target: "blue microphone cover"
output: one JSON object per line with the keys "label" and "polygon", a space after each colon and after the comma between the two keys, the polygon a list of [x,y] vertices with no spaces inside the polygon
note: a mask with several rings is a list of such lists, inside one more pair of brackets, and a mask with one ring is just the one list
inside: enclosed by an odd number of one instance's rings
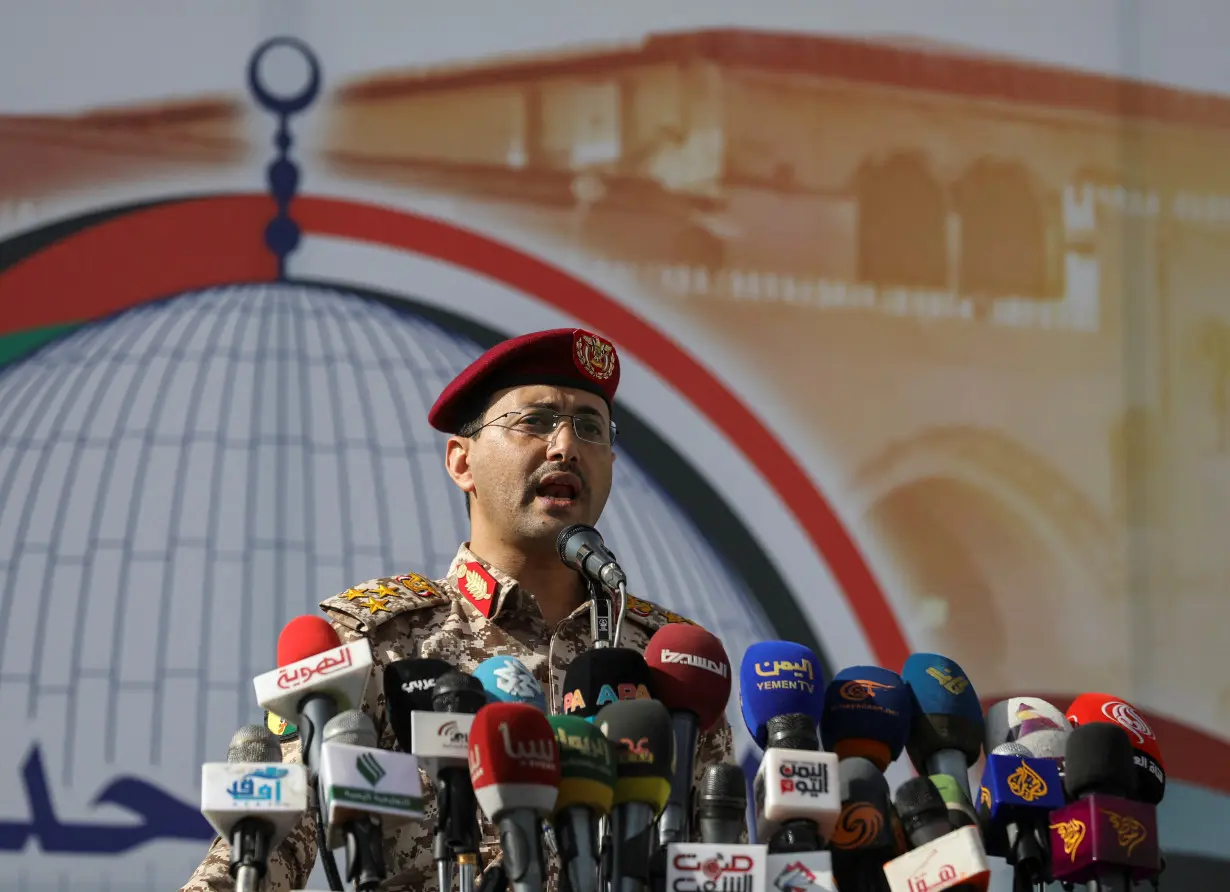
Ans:
{"label": "blue microphone cover", "polygon": [[762,750],[767,743],[767,722],[776,715],[803,714],[818,722],[822,713],[824,692],[819,660],[815,653],[803,645],[786,641],[765,641],[752,644],[745,653],[740,668],[740,706],[745,725]]}
{"label": "blue microphone cover", "polygon": [[940,750],[959,750],[965,755],[968,765],[976,762],[981,752],[984,733],[984,726],[980,701],[976,692],[962,668],[954,661],[941,655],[930,653],[914,653],[907,660],[900,675],[909,688],[914,702],[914,713],[907,745],[907,751],[914,766],[921,772],[932,755]]}
{"label": "blue microphone cover", "polygon": [[546,712],[546,703],[544,690],[539,682],[521,661],[511,656],[502,655],[489,658],[481,663],[474,669],[472,674],[482,685],[487,694],[489,702],[512,702],[528,704]]}
{"label": "blue microphone cover", "polygon": [[882,772],[900,755],[909,736],[914,709],[914,703],[909,689],[898,674],[878,666],[857,666],[842,669],[826,687],[821,722],[821,737],[824,748],[842,758],[857,757],[871,760]]}

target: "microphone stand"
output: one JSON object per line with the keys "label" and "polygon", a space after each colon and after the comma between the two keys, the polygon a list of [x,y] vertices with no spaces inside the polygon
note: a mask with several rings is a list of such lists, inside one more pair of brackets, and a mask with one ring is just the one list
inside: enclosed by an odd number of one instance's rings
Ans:
{"label": "microphone stand", "polygon": [[606,591],[592,581],[587,580],[591,601],[591,635],[594,648],[604,648],[617,646],[618,638],[618,633],[613,614],[613,606],[610,597]]}
{"label": "microphone stand", "polygon": [[358,892],[376,892],[384,878],[385,870],[382,846],[382,831],[380,819],[371,815],[365,815],[350,822],[346,828],[346,846],[348,862],[348,870],[347,879],[354,883]]}

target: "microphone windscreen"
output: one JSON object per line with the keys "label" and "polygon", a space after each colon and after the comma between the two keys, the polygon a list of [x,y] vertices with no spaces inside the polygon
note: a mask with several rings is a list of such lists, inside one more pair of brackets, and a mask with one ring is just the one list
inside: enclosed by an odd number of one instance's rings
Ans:
{"label": "microphone windscreen", "polygon": [[616,806],[628,802],[638,802],[651,805],[656,816],[661,811],[669,797],[671,781],[675,766],[674,737],[669,712],[661,702],[656,700],[619,701],[606,705],[594,719],[594,723],[611,742],[615,751],[617,776],[613,801]]}
{"label": "microphone windscreen", "polygon": [[455,669],[451,669],[438,678],[432,691],[432,711],[465,714],[476,714],[488,701],[487,695],[480,682],[468,673]]}
{"label": "microphone windscreen", "polygon": [[1009,741],[1000,744],[992,749],[988,755],[1002,755],[1019,756],[1025,758],[1035,757],[1035,755],[1029,748],[1018,742],[1014,741]]}
{"label": "microphone windscreen", "polygon": [[322,734],[323,743],[344,744],[372,748],[378,747],[378,739],[374,725],[369,716],[356,708],[339,712],[325,724]]}
{"label": "microphone windscreen", "polygon": [[440,677],[455,668],[445,660],[433,658],[408,658],[390,662],[386,667],[383,674],[384,691],[387,703],[396,703],[397,712],[423,711],[428,712],[433,711],[432,698],[436,682]]}
{"label": "microphone windscreen", "polygon": [[1045,700],[1032,697],[1015,697],[997,702],[987,709],[985,717],[984,745],[988,753],[1001,743],[1019,740],[1024,736],[1042,731],[1060,731],[1066,733],[1071,731],[1071,727],[1063,712]]}
{"label": "microphone windscreen", "polygon": [[1135,707],[1120,698],[1100,693],[1085,693],[1076,698],[1068,709],[1067,716],[1073,725],[1096,723],[1115,723],[1126,732],[1134,748],[1137,779],[1136,795],[1140,800],[1149,804],[1159,804],[1164,797],[1165,787],[1165,769],[1160,744],[1150,724]]}
{"label": "microphone windscreen", "polygon": [[823,712],[820,723],[823,746],[843,759],[854,757],[872,760],[882,772],[901,754],[909,734],[913,712],[913,699],[902,678],[895,673],[877,666],[855,666],[839,671],[825,689]]}
{"label": "microphone windscreen", "polygon": [[806,714],[818,723],[822,715],[824,691],[819,659],[809,648],[797,643],[777,640],[753,643],[746,651],[740,667],[740,704],[742,716],[748,731],[762,749],[766,746],[768,720],[774,716],[790,714]]}
{"label": "microphone windscreen", "polygon": [[227,761],[232,763],[255,762],[282,762],[281,747],[277,737],[265,726],[256,724],[248,724],[240,728],[233,737],[228,748]]}
{"label": "microphone windscreen", "polygon": [[1097,723],[1077,726],[1066,740],[1064,789],[1073,801],[1087,794],[1102,793],[1131,799],[1135,796],[1136,776],[1131,740],[1123,729],[1114,723]]}
{"label": "microphone windscreen", "polygon": [[559,793],[555,808],[557,812],[576,806],[588,808],[597,816],[606,815],[612,806],[616,776],[616,759],[613,745],[599,729],[586,720],[576,716],[552,715],[547,719],[555,735],[560,756],[560,776]]}
{"label": "microphone windscreen", "polygon": [[565,673],[564,683],[563,710],[565,714],[586,718],[594,717],[606,704],[630,700],[649,700],[652,694],[650,669],[640,652],[626,648],[600,648],[582,652],[569,665]]}
{"label": "microphone windscreen", "polygon": [[917,771],[924,771],[931,756],[942,750],[957,750],[963,754],[968,764],[976,763],[982,750],[984,727],[981,706],[977,693],[960,666],[954,661],[941,655],[929,653],[914,653],[906,660],[901,676],[911,692],[915,706],[906,750]]}
{"label": "microphone windscreen", "polygon": [[743,771],[739,766],[728,763],[720,763],[707,767],[703,773],[697,795],[697,805],[702,812],[721,809],[742,815],[746,809],[747,801],[747,780]]}
{"label": "microphone windscreen", "polygon": [[1023,745],[1035,758],[1063,759],[1066,752],[1067,740],[1071,732],[1061,729],[1047,730],[1043,729],[1022,736],[1015,742]]}
{"label": "microphone windscreen", "polygon": [[512,656],[501,655],[489,658],[474,668],[473,677],[479,681],[486,693],[489,702],[504,702],[525,703],[546,712],[545,694],[542,686],[524,663]]}
{"label": "microphone windscreen", "polygon": [[471,782],[480,805],[489,820],[508,808],[529,808],[541,816],[549,815],[556,803],[560,778],[560,758],[555,736],[547,717],[535,707],[522,703],[492,703],[479,708],[469,732],[468,755]]}
{"label": "microphone windscreen", "polygon": [[277,659],[279,667],[288,665],[340,646],[341,642],[337,633],[329,623],[320,616],[304,615],[293,619],[286,624],[279,635],[277,646]]}
{"label": "microphone windscreen", "polygon": [[898,787],[895,798],[895,808],[907,836],[912,836],[919,828],[927,826],[950,826],[947,813],[947,806],[932,780],[926,776],[919,776],[907,780]]}
{"label": "microphone windscreen", "polygon": [[701,732],[709,731],[721,718],[728,702],[732,683],[730,661],[720,640],[700,627],[672,622],[658,629],[646,644],[644,656],[651,673],[651,687],[655,696],[672,711],[688,711],[696,714]]}
{"label": "microphone windscreen", "polygon": [[766,750],[771,748],[801,750],[814,752],[820,750],[820,742],[814,718],[810,715],[796,713],[770,717],[766,723],[766,739],[764,747]]}

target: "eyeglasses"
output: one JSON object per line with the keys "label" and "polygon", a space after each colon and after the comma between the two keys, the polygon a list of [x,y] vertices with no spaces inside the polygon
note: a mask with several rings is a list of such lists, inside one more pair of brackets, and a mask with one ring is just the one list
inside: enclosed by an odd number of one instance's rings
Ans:
{"label": "eyeglasses", "polygon": [[[490,426],[496,426],[549,441],[553,438],[561,419],[570,419],[574,433],[580,440],[600,445],[612,446],[618,430],[614,421],[604,423],[598,415],[559,413],[547,408],[535,407],[508,411],[483,424],[481,429]],[[501,420],[513,416],[513,421],[508,424],[498,424]]]}

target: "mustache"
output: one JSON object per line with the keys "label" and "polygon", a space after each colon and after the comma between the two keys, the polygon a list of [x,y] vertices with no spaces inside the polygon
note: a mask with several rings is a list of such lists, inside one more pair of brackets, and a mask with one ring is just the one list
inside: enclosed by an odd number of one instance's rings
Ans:
{"label": "mustache", "polygon": [[580,482],[583,491],[587,486],[587,482],[582,472],[576,467],[564,462],[555,462],[545,464],[532,474],[528,482],[527,491],[532,495],[546,476],[555,473],[566,473],[575,476]]}

